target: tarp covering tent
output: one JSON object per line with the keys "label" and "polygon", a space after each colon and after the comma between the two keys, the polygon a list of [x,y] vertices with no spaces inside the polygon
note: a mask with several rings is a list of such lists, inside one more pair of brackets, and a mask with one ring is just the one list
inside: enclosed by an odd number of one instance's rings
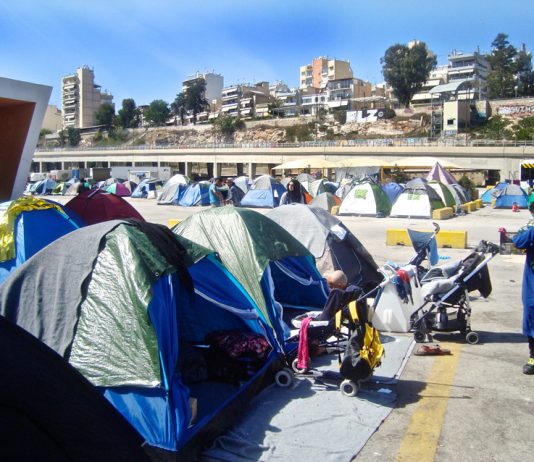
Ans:
{"label": "tarp covering tent", "polygon": [[112,193],[118,196],[123,197],[127,197],[131,196],[131,190],[121,183],[117,182],[106,187],[105,190],[107,192]]}
{"label": "tarp covering tent", "polygon": [[176,174],[168,180],[163,186],[160,192],[158,199],[158,204],[164,205],[167,204],[173,204],[177,205],[182,194],[185,190],[189,182],[188,178],[181,174]]}
{"label": "tarp covering tent", "polygon": [[71,210],[84,220],[88,225],[110,220],[131,218],[140,220],[144,220],[136,209],[121,197],[97,189],[81,193],[65,204],[66,209]]}
{"label": "tarp covering tent", "polygon": [[278,207],[270,211],[266,215],[281,226],[304,245],[315,257],[318,270],[323,274],[328,271],[341,269],[347,276],[349,283],[358,285],[365,290],[370,290],[376,286],[383,280],[378,271],[378,267],[372,257],[361,243],[345,226],[342,222],[323,209],[302,204],[291,204]]}
{"label": "tarp covering tent", "polygon": [[432,180],[451,185],[453,184],[457,184],[456,180],[451,173],[449,173],[444,167],[443,169],[442,165],[437,161],[430,171],[426,178],[428,181],[432,181]]}
{"label": "tarp covering tent", "polygon": [[392,205],[394,203],[397,198],[402,192],[404,188],[402,186],[395,182],[390,182],[382,185],[382,188],[387,195]]}
{"label": "tarp covering tent", "polygon": [[4,281],[12,271],[44,247],[62,236],[79,228],[78,223],[69,216],[69,211],[64,209],[61,205],[27,195],[16,200],[0,204],[0,284]]}
{"label": "tarp covering tent", "polygon": [[279,183],[273,178],[268,175],[262,175],[256,179],[250,187],[249,191],[246,193],[241,202],[241,206],[246,207],[273,208],[278,206],[282,195],[286,190],[283,185]]}
{"label": "tarp covering tent", "polygon": [[484,204],[492,204],[495,199],[496,198],[492,195],[492,191],[497,190],[504,189],[509,183],[504,182],[500,182],[494,187],[489,189],[482,194],[480,198],[481,198]]}
{"label": "tarp covering tent", "polygon": [[515,202],[519,208],[528,208],[528,197],[524,190],[518,185],[512,184],[508,184],[503,188],[499,189],[495,188],[490,193],[495,199],[495,208],[511,208]]}
{"label": "tarp covering tent", "polygon": [[329,192],[323,192],[315,197],[310,203],[309,205],[328,211],[331,214],[333,207],[341,205],[341,199],[335,195]]}
{"label": "tarp covering tent", "polygon": [[445,206],[455,208],[461,204],[458,196],[458,202],[447,185],[441,182],[437,181],[428,181],[428,185],[435,190]]}
{"label": "tarp covering tent", "polygon": [[83,183],[79,182],[76,182],[68,186],[68,188],[65,192],[64,195],[67,196],[75,196],[78,194],[79,186]]}
{"label": "tarp covering tent", "polygon": [[131,195],[132,198],[156,198],[157,194],[155,192],[161,188],[163,181],[156,179],[145,179],[140,182]]}
{"label": "tarp covering tent", "polygon": [[313,255],[297,240],[283,228],[265,216],[252,210],[232,207],[223,207],[205,210],[190,216],[173,228],[174,232],[201,245],[217,252],[224,264],[248,292],[259,308],[263,319],[270,323],[277,335],[279,343],[283,345],[283,337],[288,334],[281,322],[282,306],[300,309],[322,309],[328,290],[315,265]]}
{"label": "tarp covering tent", "polygon": [[427,184],[426,180],[419,178],[415,178],[408,182],[403,192],[398,197],[392,207],[390,217],[394,217],[432,218],[432,211],[444,207],[443,202],[434,189]]}
{"label": "tarp covering tent", "polygon": [[382,217],[388,216],[391,210],[391,203],[387,195],[379,185],[373,181],[368,179],[354,183],[352,188],[342,201],[339,211],[339,215],[381,216]]}
{"label": "tarp covering tent", "polygon": [[0,316],[0,368],[2,372],[0,383],[0,429],[2,436],[2,446],[0,450],[4,460],[31,461],[79,462],[84,461],[104,462],[109,460],[127,462],[135,461],[146,462],[150,460],[142,447],[144,440],[124,419],[121,415],[86,379],[55,352],[24,330]]}
{"label": "tarp covering tent", "polygon": [[[245,394],[277,356],[273,350],[263,358],[263,362],[242,385],[237,381],[225,383],[214,379],[207,373],[193,377],[192,366],[200,372],[202,352],[196,350],[196,356],[186,356],[186,352],[200,342],[205,344],[210,333],[234,331],[260,334],[266,330],[258,316],[258,309],[242,288],[211,252],[174,235],[164,226],[138,222],[112,221],[82,228],[53,243],[23,265],[0,287],[0,314],[11,320],[49,346],[102,392],[107,399],[142,436],[150,447],[175,452],[203,432],[214,419]],[[198,409],[194,422],[189,398],[197,399]]]}
{"label": "tarp covering tent", "polygon": [[189,185],[186,188],[181,194],[178,201],[178,205],[187,207],[194,206],[204,206],[210,204],[209,197],[209,188],[211,183],[206,181],[199,181],[201,182],[196,182]]}

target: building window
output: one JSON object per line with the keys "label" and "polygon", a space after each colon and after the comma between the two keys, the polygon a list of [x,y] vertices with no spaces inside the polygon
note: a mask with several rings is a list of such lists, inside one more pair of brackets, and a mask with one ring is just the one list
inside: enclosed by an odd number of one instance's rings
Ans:
{"label": "building window", "polygon": [[453,126],[455,122],[455,121],[454,117],[453,119],[447,119],[447,125],[449,126]]}

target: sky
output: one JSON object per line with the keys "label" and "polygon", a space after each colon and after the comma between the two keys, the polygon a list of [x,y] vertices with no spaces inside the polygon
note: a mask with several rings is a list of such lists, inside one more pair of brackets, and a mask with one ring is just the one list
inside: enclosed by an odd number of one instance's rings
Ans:
{"label": "sky", "polygon": [[377,84],[383,81],[380,60],[389,46],[398,43],[405,44],[414,39],[425,42],[438,59],[438,65],[447,64],[447,55],[453,52],[491,51],[491,43],[499,32],[507,34],[511,44],[518,48],[525,42],[528,50],[534,50],[534,1],[530,0],[365,0],[144,0],[0,0],[0,76],[52,86],[50,103],[60,107],[61,78],[85,64],[94,69],[95,82],[114,96],[114,103],[118,109],[123,99],[132,97],[138,105],[147,104],[156,99],[172,102],[181,89],[181,82],[196,71],[223,74],[225,85],[281,80],[293,88],[299,85],[299,66],[311,63],[314,57],[321,56],[350,61],[354,76]]}

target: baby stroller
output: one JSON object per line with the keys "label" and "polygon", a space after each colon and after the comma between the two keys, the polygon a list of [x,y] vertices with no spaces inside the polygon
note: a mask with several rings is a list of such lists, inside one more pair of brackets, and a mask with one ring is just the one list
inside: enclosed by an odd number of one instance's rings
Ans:
{"label": "baby stroller", "polygon": [[[327,348],[327,352],[335,351],[338,353],[340,369],[339,373],[330,371],[320,371],[311,367],[311,363],[307,363],[304,367],[299,367],[299,357],[295,358],[295,347],[292,354],[287,354],[286,359],[294,375],[317,378],[324,382],[339,385],[341,393],[347,396],[355,396],[358,392],[361,382],[369,378],[372,374],[374,369],[380,365],[380,361],[384,353],[377,330],[373,328],[368,320],[367,312],[368,308],[365,300],[361,298],[351,301],[348,306],[337,309],[331,318],[327,320],[315,320],[319,313],[309,313],[297,317],[294,321],[294,326],[301,326],[307,317],[307,327],[304,334],[308,338],[302,337],[303,330],[298,334],[288,339],[287,342],[295,344],[304,338],[304,342],[315,341],[317,346]],[[283,375],[291,374],[285,369],[278,372],[275,378],[278,385],[283,386],[289,378]],[[281,377],[284,383],[278,383]],[[343,340],[344,346],[340,345]]]}
{"label": "baby stroller", "polygon": [[482,240],[477,248],[463,260],[430,269],[428,273],[421,279],[422,287],[423,304],[412,313],[410,321],[415,341],[419,343],[431,338],[430,332],[460,332],[471,345],[479,342],[479,334],[471,329],[471,308],[469,298],[469,293],[478,290],[483,298],[490,296],[492,288],[487,263],[499,253],[499,246]]}

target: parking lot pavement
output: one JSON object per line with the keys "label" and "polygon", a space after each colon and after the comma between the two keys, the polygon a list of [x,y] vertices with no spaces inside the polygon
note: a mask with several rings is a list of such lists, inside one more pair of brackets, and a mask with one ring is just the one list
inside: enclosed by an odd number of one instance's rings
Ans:
{"label": "parking lot pavement", "polygon": [[[436,335],[434,340],[453,352],[454,362],[446,364],[447,356],[411,356],[397,386],[399,400],[396,408],[367,443],[355,460],[359,462],[376,461],[457,461],[468,462],[505,461],[510,462],[532,460],[534,416],[534,377],[521,374],[521,369],[528,356],[527,340],[521,335],[522,316],[521,299],[521,288],[524,259],[522,255],[498,255],[488,264],[494,290],[488,299],[472,297],[472,328],[480,333],[481,340],[478,345],[469,345],[458,335],[450,334]],[[384,242],[387,228],[400,228],[431,229],[431,221],[412,219],[341,217],[343,222],[367,248],[380,266],[387,261],[406,262],[414,254],[411,247],[387,247]],[[498,228],[503,227],[513,232],[528,221],[529,214],[524,209],[519,213],[487,207],[470,214],[439,222],[443,230],[467,230],[469,247],[473,247],[482,239],[499,243]],[[182,220],[199,209],[156,205],[154,201],[138,199],[128,199],[148,221],[166,224],[170,218]],[[468,255],[469,249],[438,249],[443,258],[459,259]]]}

